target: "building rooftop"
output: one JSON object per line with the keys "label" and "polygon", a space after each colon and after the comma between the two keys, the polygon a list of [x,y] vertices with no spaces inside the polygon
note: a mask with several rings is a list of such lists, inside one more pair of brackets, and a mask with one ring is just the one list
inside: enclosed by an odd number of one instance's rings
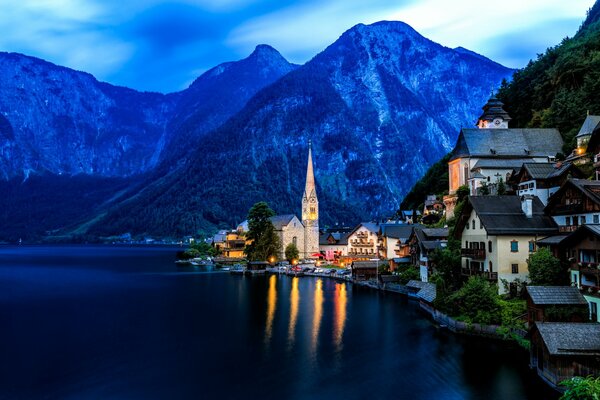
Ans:
{"label": "building rooftop", "polygon": [[569,286],[526,286],[526,289],[534,304],[539,305],[587,305],[588,303],[580,292],[578,288]]}
{"label": "building rooftop", "polygon": [[287,214],[285,215],[277,215],[270,218],[270,219],[274,226],[276,230],[282,230],[284,226],[287,226],[292,220],[295,216],[296,215],[291,214]]}
{"label": "building rooftop", "polygon": [[562,195],[569,187],[572,187],[579,191],[594,203],[600,205],[600,181],[581,179],[576,179],[572,178],[567,180],[555,194],[551,196],[545,209],[550,213],[552,213],[552,208],[561,201]]}
{"label": "building rooftop", "polygon": [[405,285],[409,288],[417,290],[416,295],[419,298],[429,303],[431,303],[435,300],[436,296],[436,285],[432,283],[419,281],[420,280],[411,280]]}
{"label": "building rooftop", "polygon": [[382,224],[379,231],[381,235],[393,238],[400,239],[408,239],[415,228],[421,228],[424,226],[420,224]]}
{"label": "building rooftop", "polygon": [[600,123],[600,116],[594,115],[588,115],[583,123],[577,136],[578,137],[589,135],[590,135],[599,127]]}
{"label": "building rooftop", "polygon": [[503,104],[500,100],[499,101],[493,93],[492,95],[486,104],[482,107],[483,111],[482,115],[481,115],[478,120],[491,121],[496,118],[501,118],[506,121],[510,121],[512,119],[507,112],[503,108]]}
{"label": "building rooftop", "polygon": [[558,129],[479,129],[463,128],[460,133],[455,147],[452,153],[452,159],[468,156],[486,158],[525,158],[554,156],[562,151],[563,141]]}
{"label": "building rooftop", "polygon": [[536,322],[535,324],[548,350],[551,355],[600,356],[600,324],[596,323],[564,323]]}
{"label": "building rooftop", "polygon": [[509,159],[501,158],[485,158],[477,161],[471,170],[471,171],[475,171],[481,169],[511,169],[516,171],[520,169],[524,163],[532,161],[530,158],[507,158]]}
{"label": "building rooftop", "polygon": [[471,214],[471,210],[475,210],[483,225],[488,234],[493,235],[507,235],[511,234],[522,235],[544,235],[549,236],[558,231],[557,225],[551,217],[544,214],[544,206],[538,197],[533,197],[532,204],[533,211],[530,219],[523,212],[520,197],[512,195],[505,196],[469,196],[462,213],[457,223],[455,231],[458,235],[462,232]]}
{"label": "building rooftop", "polygon": [[568,172],[572,165],[571,163],[567,162],[561,164],[553,163],[540,163],[528,162],[523,164],[521,174],[526,173],[532,179],[549,179],[553,178],[558,177]]}

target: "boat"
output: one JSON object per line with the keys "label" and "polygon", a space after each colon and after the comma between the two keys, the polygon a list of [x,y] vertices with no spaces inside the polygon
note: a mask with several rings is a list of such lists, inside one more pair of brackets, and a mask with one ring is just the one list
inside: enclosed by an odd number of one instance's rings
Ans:
{"label": "boat", "polygon": [[203,266],[205,267],[214,266],[213,262],[211,260],[207,259],[194,258],[193,260],[192,258],[191,264],[197,266]]}
{"label": "boat", "polygon": [[224,266],[219,269],[222,271],[230,271],[231,269],[232,268],[228,266]]}

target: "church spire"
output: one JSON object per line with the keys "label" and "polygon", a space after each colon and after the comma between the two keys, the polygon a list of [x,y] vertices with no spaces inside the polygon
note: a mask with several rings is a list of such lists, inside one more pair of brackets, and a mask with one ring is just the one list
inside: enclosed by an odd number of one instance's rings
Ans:
{"label": "church spire", "polygon": [[307,170],[305,188],[304,197],[307,198],[314,194],[316,198],[316,190],[314,176],[312,156],[312,144],[309,139],[308,149],[309,149],[308,153],[308,157]]}

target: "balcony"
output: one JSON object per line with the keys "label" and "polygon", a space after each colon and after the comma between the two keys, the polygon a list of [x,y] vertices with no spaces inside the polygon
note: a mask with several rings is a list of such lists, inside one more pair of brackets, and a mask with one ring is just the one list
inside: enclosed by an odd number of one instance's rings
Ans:
{"label": "balcony", "polygon": [[555,206],[554,211],[554,213],[561,215],[565,215],[582,213],[584,212],[584,208],[583,204],[579,203],[575,204],[563,204]]}
{"label": "balcony", "polygon": [[483,271],[474,269],[466,268],[461,268],[461,274],[464,276],[480,276],[488,280],[493,281],[497,281],[498,279],[498,273],[496,272]]}
{"label": "balcony", "polygon": [[562,225],[558,227],[559,229],[559,233],[570,233],[576,231],[579,227],[579,225]]}
{"label": "balcony", "polygon": [[461,248],[461,256],[469,258],[476,260],[484,260],[486,257],[486,253],[485,249],[477,249],[465,248]]}

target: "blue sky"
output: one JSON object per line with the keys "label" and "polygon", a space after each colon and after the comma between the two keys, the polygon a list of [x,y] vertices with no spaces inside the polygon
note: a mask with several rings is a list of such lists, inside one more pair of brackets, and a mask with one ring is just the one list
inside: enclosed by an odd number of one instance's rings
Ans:
{"label": "blue sky", "polygon": [[548,47],[557,44],[564,36],[573,36],[594,0],[505,0],[498,2],[467,0],[188,0],[172,1],[150,0],[0,0],[0,51],[18,52],[42,58],[55,63],[91,73],[101,80],[142,90],[170,92],[185,88],[201,73],[220,63],[246,57],[258,43],[267,43],[279,50],[290,62],[304,63],[335,40],[346,30],[359,23],[371,23],[381,20],[399,20],[408,23],[425,36],[448,47],[462,46],[482,54],[509,67],[521,67]]}

